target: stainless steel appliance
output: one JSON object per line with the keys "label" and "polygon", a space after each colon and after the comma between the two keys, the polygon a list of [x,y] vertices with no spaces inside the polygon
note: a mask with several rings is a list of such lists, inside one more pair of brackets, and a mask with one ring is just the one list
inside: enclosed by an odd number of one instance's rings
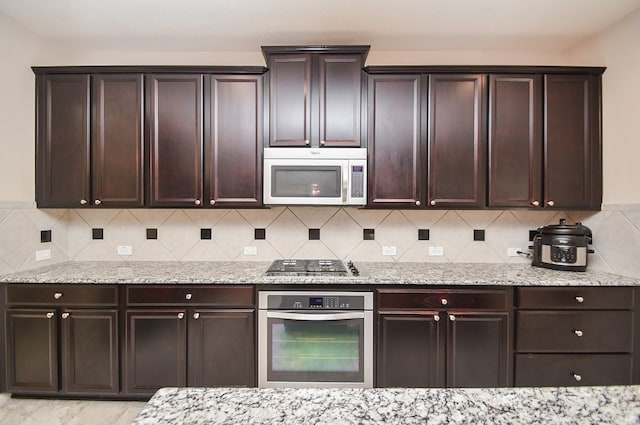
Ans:
{"label": "stainless steel appliance", "polygon": [[586,271],[588,260],[587,262],[588,253],[594,252],[587,247],[592,243],[592,234],[590,229],[578,222],[572,225],[566,223],[566,219],[561,219],[558,225],[549,225],[540,227],[533,240],[533,256],[532,265],[535,266],[559,270],[578,271]]}
{"label": "stainless steel appliance", "polygon": [[258,387],[348,387],[371,388],[373,383],[373,292],[333,291],[260,291],[259,296],[258,330]]}
{"label": "stainless steel appliance", "polygon": [[359,276],[359,271],[355,265],[350,261],[347,263],[349,271],[342,261],[334,259],[280,259],[274,260],[266,272],[267,276],[348,276],[350,272],[354,276]]}
{"label": "stainless steel appliance", "polygon": [[367,152],[365,148],[264,148],[264,168],[263,189],[264,203],[268,205],[286,204],[321,205],[365,205],[367,189]]}

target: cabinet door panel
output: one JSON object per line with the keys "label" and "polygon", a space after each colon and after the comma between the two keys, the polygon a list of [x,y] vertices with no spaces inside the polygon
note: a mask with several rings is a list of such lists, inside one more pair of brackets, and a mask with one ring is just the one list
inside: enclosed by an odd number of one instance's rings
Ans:
{"label": "cabinet door panel", "polygon": [[92,180],[94,204],[110,207],[141,207],[144,201],[143,182],[143,76],[139,74],[126,75],[94,75],[93,80],[93,113]]}
{"label": "cabinet door panel", "polygon": [[149,104],[150,128],[149,132],[150,170],[150,206],[194,206],[202,203],[202,192],[203,170],[202,165],[203,151],[202,104],[202,75],[150,75],[149,80],[149,89],[150,97]]}
{"label": "cabinet door panel", "polygon": [[433,206],[481,207],[485,205],[486,157],[486,137],[484,129],[484,103],[485,95],[483,75],[432,75],[430,79],[429,100],[429,139],[428,154],[429,204]]}
{"label": "cabinet door panel", "polygon": [[369,105],[368,132],[370,139],[369,148],[369,205],[374,206],[417,206],[422,198],[424,165],[421,159],[422,152],[421,125],[422,108],[421,101],[421,79],[419,75],[377,76],[370,76],[368,92]]}
{"label": "cabinet door panel", "polygon": [[37,142],[37,181],[36,200],[39,207],[80,207],[89,203],[89,134],[90,130],[89,95],[89,85],[90,77],[86,75],[45,75],[38,77]]}
{"label": "cabinet door panel", "polygon": [[254,310],[197,310],[190,314],[189,331],[189,385],[209,387],[222,386],[256,386],[255,363],[255,334],[254,330],[255,314]]}
{"label": "cabinet door panel", "polygon": [[362,61],[361,56],[329,55],[319,55],[319,105],[320,121],[319,125],[320,137],[320,144],[326,146],[340,146],[359,147],[361,138],[360,134],[361,110],[361,75]]}
{"label": "cabinet door panel", "polygon": [[525,75],[490,75],[489,122],[489,207],[525,207],[542,205],[542,105],[541,76]]}
{"label": "cabinet door panel", "polygon": [[582,75],[545,75],[545,204],[559,208],[599,208],[601,203],[602,181],[599,120],[599,97],[595,94],[600,92],[598,80],[594,76]]}
{"label": "cabinet door panel", "polygon": [[502,387],[510,385],[510,365],[511,347],[509,335],[509,313],[478,314],[472,313],[459,313],[453,312],[449,313],[448,328],[447,387]]}
{"label": "cabinet door panel", "polygon": [[15,393],[57,393],[59,385],[58,380],[58,350],[57,315],[55,310],[37,309],[8,309],[6,313],[7,363],[7,391]]}
{"label": "cabinet door panel", "polygon": [[186,325],[187,319],[185,310],[128,310],[126,314],[127,325],[126,342],[126,357],[125,388],[127,393],[131,395],[140,394],[151,395],[161,387],[178,387],[186,385]]}
{"label": "cabinet door panel", "polygon": [[444,369],[444,353],[445,347],[440,322],[433,318],[439,315],[435,312],[421,312],[413,314],[379,314],[378,319],[377,387],[443,387],[445,382]]}
{"label": "cabinet door panel", "polygon": [[206,170],[210,205],[221,206],[256,206],[262,204],[262,180],[261,153],[263,145],[262,128],[262,76],[225,76],[213,75],[211,79],[210,89],[211,113],[210,118],[210,133],[208,137]]}
{"label": "cabinet door panel", "polygon": [[311,55],[305,54],[298,55],[275,55],[271,57],[270,68],[270,146],[304,146],[311,141]]}
{"label": "cabinet door panel", "polygon": [[117,394],[119,390],[119,355],[118,340],[117,309],[103,310],[83,309],[85,310],[65,310],[62,317],[62,337],[63,359],[64,363],[62,381],[62,390],[69,394],[96,393],[105,394]]}

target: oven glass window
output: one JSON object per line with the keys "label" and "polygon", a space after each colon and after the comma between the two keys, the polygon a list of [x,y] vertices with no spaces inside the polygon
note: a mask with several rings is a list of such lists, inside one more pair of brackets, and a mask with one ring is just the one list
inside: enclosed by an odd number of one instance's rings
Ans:
{"label": "oven glass window", "polygon": [[271,195],[274,197],[320,197],[337,198],[341,197],[341,186],[342,178],[341,173],[342,167],[338,166],[273,166],[271,169],[271,181],[272,186]]}
{"label": "oven glass window", "polygon": [[337,382],[342,381],[360,382],[363,378],[363,327],[364,319],[358,319],[319,321],[304,321],[277,319],[269,318],[269,354],[268,381],[290,381],[294,382],[317,381]]}

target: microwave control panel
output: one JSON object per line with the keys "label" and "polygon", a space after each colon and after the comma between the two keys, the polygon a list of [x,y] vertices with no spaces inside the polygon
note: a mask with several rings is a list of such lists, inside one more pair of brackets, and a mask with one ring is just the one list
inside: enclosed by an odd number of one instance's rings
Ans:
{"label": "microwave control panel", "polygon": [[364,171],[364,166],[360,165],[351,165],[351,198],[364,198],[364,186],[365,182]]}

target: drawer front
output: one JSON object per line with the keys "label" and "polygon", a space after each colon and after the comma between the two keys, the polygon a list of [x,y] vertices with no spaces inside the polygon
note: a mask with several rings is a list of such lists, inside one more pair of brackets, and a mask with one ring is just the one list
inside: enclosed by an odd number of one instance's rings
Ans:
{"label": "drawer front", "polygon": [[383,290],[378,290],[378,310],[426,309],[428,310],[457,309],[505,310],[509,308],[508,295],[507,290],[405,290],[385,289]]}
{"label": "drawer front", "polygon": [[521,309],[632,309],[634,304],[633,288],[625,287],[573,287],[551,288],[517,288],[516,299],[517,307]]}
{"label": "drawer front", "polygon": [[80,306],[89,305],[116,306],[118,303],[118,285],[93,285],[71,284],[66,285],[46,284],[11,284],[6,285],[7,305],[26,305],[55,307],[56,306]]}
{"label": "drawer front", "polygon": [[142,286],[129,286],[126,290],[127,305],[148,306],[195,305],[218,306],[223,306],[230,307],[234,306],[253,307],[255,304],[255,290],[253,286],[190,286],[178,285],[174,286],[168,285],[146,285]]}
{"label": "drawer front", "polygon": [[522,352],[632,352],[632,313],[628,311],[521,311],[516,314],[516,351]]}
{"label": "drawer front", "polygon": [[515,371],[515,386],[571,386],[628,385],[632,384],[632,356],[627,354],[592,354],[570,355],[538,354],[534,355],[518,354],[516,358]]}

